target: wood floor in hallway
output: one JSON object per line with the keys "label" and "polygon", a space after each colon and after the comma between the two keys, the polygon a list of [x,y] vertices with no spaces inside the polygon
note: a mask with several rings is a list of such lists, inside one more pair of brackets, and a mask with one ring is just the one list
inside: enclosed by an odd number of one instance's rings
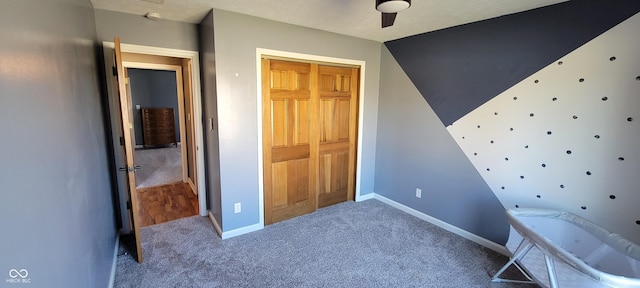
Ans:
{"label": "wood floor in hallway", "polygon": [[193,192],[189,184],[181,182],[177,182],[171,184],[160,186],[137,189],[140,224],[143,227],[191,216],[197,215],[199,212],[198,198]]}

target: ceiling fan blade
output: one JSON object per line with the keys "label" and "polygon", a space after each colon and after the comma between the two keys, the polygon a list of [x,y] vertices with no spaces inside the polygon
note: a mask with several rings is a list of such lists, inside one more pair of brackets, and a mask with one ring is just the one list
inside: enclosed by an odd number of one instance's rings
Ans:
{"label": "ceiling fan blade", "polygon": [[397,15],[397,11],[396,13],[382,13],[382,28],[388,27],[393,25]]}

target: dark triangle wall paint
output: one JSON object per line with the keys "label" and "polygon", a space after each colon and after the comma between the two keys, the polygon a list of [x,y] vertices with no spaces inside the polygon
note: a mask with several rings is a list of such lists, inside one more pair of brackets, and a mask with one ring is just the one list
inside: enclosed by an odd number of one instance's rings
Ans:
{"label": "dark triangle wall paint", "polygon": [[640,11],[640,0],[582,0],[567,2],[514,14],[386,42],[386,46],[411,80],[436,113],[446,127],[481,105],[539,70],[589,41]]}

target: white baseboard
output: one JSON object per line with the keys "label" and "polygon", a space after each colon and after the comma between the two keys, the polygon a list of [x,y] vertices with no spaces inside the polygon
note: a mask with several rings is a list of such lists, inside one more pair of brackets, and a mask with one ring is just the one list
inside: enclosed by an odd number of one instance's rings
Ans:
{"label": "white baseboard", "polygon": [[480,236],[474,234],[431,216],[419,211],[394,201],[378,194],[373,193],[373,198],[402,211],[435,225],[469,240],[506,256],[510,256],[509,252],[505,246],[496,243]]}
{"label": "white baseboard", "polygon": [[121,234],[117,233],[114,248],[113,260],[111,270],[108,288],[113,288],[114,286],[116,270],[118,256],[119,246],[119,241],[120,235]]}
{"label": "white baseboard", "polygon": [[208,211],[208,216],[214,227],[219,236],[222,237],[223,233],[221,227],[218,222],[215,218],[211,212],[212,211]]}
{"label": "white baseboard", "polygon": [[223,240],[238,236],[263,229],[264,225],[260,224],[256,224],[243,227],[229,231],[223,232],[220,226],[215,218],[211,212],[209,211],[208,213],[209,217],[217,232]]}
{"label": "white baseboard", "polygon": [[356,197],[355,201],[358,202],[365,201],[370,199],[374,199],[374,197],[375,193],[368,193],[370,194],[360,195],[356,195]]}
{"label": "white baseboard", "polygon": [[243,227],[222,233],[222,240],[227,239],[245,234],[256,231],[264,229],[264,225],[258,223],[258,224],[251,225]]}

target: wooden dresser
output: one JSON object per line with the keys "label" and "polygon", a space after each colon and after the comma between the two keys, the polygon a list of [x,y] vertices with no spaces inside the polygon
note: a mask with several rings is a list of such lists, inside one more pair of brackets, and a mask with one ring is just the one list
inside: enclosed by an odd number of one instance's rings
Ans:
{"label": "wooden dresser", "polygon": [[175,130],[174,112],[172,108],[142,108],[143,143],[145,148],[151,146],[173,144],[177,146],[176,129]]}

